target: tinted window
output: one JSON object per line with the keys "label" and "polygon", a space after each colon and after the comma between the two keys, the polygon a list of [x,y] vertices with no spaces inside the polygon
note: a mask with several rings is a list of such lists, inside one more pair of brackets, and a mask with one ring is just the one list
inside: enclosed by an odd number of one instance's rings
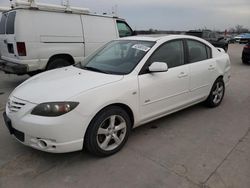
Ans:
{"label": "tinted window", "polygon": [[12,12],[10,13],[9,13],[7,21],[6,30],[6,34],[14,34],[15,26],[15,20],[16,12]]}
{"label": "tinted window", "polygon": [[176,41],[168,42],[159,47],[156,51],[150,58],[150,63],[157,62],[163,62],[167,63],[168,67],[170,68],[182,65],[184,64],[184,53],[183,44],[181,40],[174,40]]}
{"label": "tinted window", "polygon": [[0,26],[0,34],[5,34],[6,22],[7,18],[7,14],[3,14],[1,19]]}
{"label": "tinted window", "polygon": [[208,58],[212,58],[212,54],[211,49],[210,47],[206,46],[207,54]]}
{"label": "tinted window", "polygon": [[189,63],[191,63],[201,61],[207,59],[208,59],[207,54],[207,52],[205,44],[202,43],[194,40],[187,40],[188,47],[189,59]]}
{"label": "tinted window", "polygon": [[132,35],[133,33],[131,29],[125,22],[117,21],[117,25],[119,33],[119,37],[133,36]]}

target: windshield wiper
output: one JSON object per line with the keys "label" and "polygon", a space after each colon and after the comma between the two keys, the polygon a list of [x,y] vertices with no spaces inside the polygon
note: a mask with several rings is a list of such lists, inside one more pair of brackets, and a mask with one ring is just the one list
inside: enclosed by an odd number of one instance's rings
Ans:
{"label": "windshield wiper", "polygon": [[110,73],[107,72],[94,67],[88,67],[87,66],[83,67],[84,70],[88,70],[92,71],[97,72],[108,74]]}

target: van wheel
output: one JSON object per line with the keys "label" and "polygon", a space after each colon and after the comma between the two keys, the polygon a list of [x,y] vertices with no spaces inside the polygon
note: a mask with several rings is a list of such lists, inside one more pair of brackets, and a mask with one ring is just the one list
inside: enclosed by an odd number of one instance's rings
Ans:
{"label": "van wheel", "polygon": [[37,70],[37,71],[28,72],[27,74],[31,77],[36,75],[37,74],[41,73],[42,71],[41,70]]}
{"label": "van wheel", "polygon": [[224,82],[222,78],[218,78],[213,85],[209,95],[205,102],[205,104],[209,107],[215,107],[219,105],[222,101],[224,96],[225,91],[225,87]]}
{"label": "van wheel", "polygon": [[62,58],[58,58],[56,59],[55,59],[50,62],[49,63],[47,67],[47,70],[50,70],[58,68],[65,67],[70,65],[72,64],[68,61]]}
{"label": "van wheel", "polygon": [[91,122],[85,134],[85,138],[84,143],[88,151],[93,154],[99,156],[105,157],[113,154],[119,151],[125,144],[128,138],[130,132],[131,126],[131,121],[129,116],[126,111],[119,107],[115,106],[110,107],[106,108],[98,113]]}

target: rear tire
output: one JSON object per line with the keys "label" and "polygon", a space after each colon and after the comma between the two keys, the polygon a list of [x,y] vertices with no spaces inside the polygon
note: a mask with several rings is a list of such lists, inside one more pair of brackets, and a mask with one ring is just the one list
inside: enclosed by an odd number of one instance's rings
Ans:
{"label": "rear tire", "polygon": [[214,83],[211,90],[209,95],[205,102],[206,106],[211,107],[211,108],[219,106],[223,99],[225,91],[225,86],[224,82],[222,78],[218,78]]}
{"label": "rear tire", "polygon": [[227,52],[228,50],[228,45],[226,46],[224,46],[224,51]]}
{"label": "rear tire", "polygon": [[69,66],[72,64],[67,60],[62,58],[59,58],[55,59],[50,62],[49,63],[47,67],[47,70],[50,70],[63,67]]}
{"label": "rear tire", "polygon": [[129,116],[126,111],[119,107],[115,106],[111,106],[104,109],[99,112],[93,119],[88,127],[87,132],[86,130],[84,144],[88,151],[93,154],[99,156],[104,157],[109,156],[119,151],[125,144],[128,138],[130,132],[131,126],[131,121]]}

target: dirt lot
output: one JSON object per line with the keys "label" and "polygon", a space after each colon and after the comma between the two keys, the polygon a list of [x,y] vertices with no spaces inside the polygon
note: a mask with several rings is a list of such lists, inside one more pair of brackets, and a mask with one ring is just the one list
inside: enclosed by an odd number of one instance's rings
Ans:
{"label": "dirt lot", "polygon": [[[198,187],[209,188],[250,188],[250,78],[250,66],[243,65],[240,58],[243,45],[233,44],[228,47],[232,65],[232,76],[230,85],[227,89],[224,100],[218,108],[209,109],[200,104],[148,124],[133,131],[128,142],[122,151],[117,154],[107,158],[99,158],[89,155],[86,151],[64,154],[51,154],[38,151],[22,145],[10,136],[3,122],[2,116],[0,116],[0,188],[13,187],[24,188],[31,187],[57,187],[106,188],[120,187],[125,188],[193,188]],[[4,106],[8,96],[14,88],[28,78],[27,76],[6,75],[0,71],[0,113],[4,112]]]}

